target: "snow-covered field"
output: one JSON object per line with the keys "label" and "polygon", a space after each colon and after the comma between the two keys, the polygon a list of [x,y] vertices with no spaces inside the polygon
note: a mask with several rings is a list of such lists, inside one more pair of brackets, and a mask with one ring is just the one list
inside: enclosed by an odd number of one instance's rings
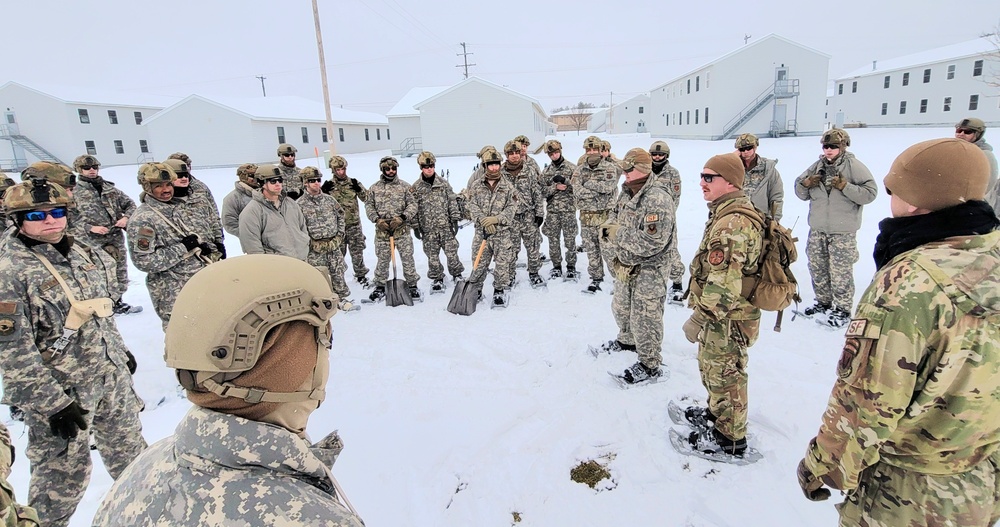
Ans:
{"label": "snow-covered field", "polygon": [[[531,290],[521,269],[507,310],[480,309],[471,317],[454,316],[445,310],[450,294],[429,296],[412,308],[366,305],[358,312],[336,315],[328,399],[312,418],[308,431],[316,439],[337,428],[347,445],[333,471],[368,526],[510,526],[549,526],[596,525],[718,526],[835,525],[837,496],[823,504],[806,501],[796,484],[795,467],[819,424],[835,374],[844,334],[786,315],[781,333],[772,332],[774,313],[763,314],[760,339],[749,353],[751,445],[763,452],[764,460],[743,468],[679,455],[668,445],[666,405],[670,399],[704,399],[696,362],[696,345],[686,342],[680,329],[690,311],[667,305],[663,353],[668,381],[621,391],[605,372],[621,370],[636,361],[632,352],[595,359],[585,349],[617,336],[610,308],[609,288],[593,297],[579,293],[586,283],[549,282],[547,289]],[[166,403],[143,414],[144,434],[150,444],[169,435],[190,405],[176,396],[174,374],[163,364],[163,335],[147,294],[142,274],[132,267],[126,301],[146,307],[141,314],[118,318],[118,326],[139,363],[135,385],[150,409],[166,396]],[[916,141],[953,135],[953,129],[851,129],[853,152],[873,171],[881,191],[876,201],[865,208],[864,225],[858,237],[862,259],[855,267],[858,298],[875,270],[870,256],[879,221],[890,213],[881,181],[895,155]],[[785,183],[784,225],[795,225],[800,257],[794,268],[807,306],[813,302],[804,252],[808,206],[793,195],[792,182],[821,152],[818,136],[762,140],[758,153],[776,159]],[[680,170],[685,182],[678,218],[681,255],[688,261],[699,241],[707,211],[698,186],[698,174],[710,155],[732,151],[732,142],[669,140],[672,164]],[[71,525],[87,526],[111,482],[95,452],[94,477]],[[606,463],[612,476],[596,490],[570,480],[570,469],[589,458]],[[9,425],[19,454],[10,480],[24,502],[29,478],[24,425]],[[388,152],[348,155],[350,175],[369,185],[378,178],[377,160]],[[195,175],[210,185],[219,204],[232,188],[236,169],[196,170]],[[448,170],[457,191],[463,186],[476,161],[474,157],[438,158],[438,171]],[[136,199],[135,166],[105,168],[101,173]],[[648,148],[653,140],[645,135],[607,137],[619,158],[631,147]],[[561,136],[567,159],[577,160],[585,134]],[[472,228],[459,231],[460,253],[469,273]],[[399,175],[409,182],[419,177],[415,158],[403,158]],[[238,239],[226,237],[229,255],[240,254]],[[417,271],[426,274],[426,257],[416,250]],[[365,263],[374,270],[374,251],[369,242]],[[299,159],[299,166],[322,165],[322,160]],[[350,280],[355,301],[366,293]],[[586,256],[581,254],[577,269],[586,270]],[[362,222],[371,241],[373,224]],[[429,290],[429,280],[422,278],[420,288]],[[535,156],[543,167],[548,158]]]}

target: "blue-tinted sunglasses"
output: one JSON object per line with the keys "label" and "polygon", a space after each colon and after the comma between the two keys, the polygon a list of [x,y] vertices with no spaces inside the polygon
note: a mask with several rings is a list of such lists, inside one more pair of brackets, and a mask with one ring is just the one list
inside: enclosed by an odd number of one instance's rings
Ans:
{"label": "blue-tinted sunglasses", "polygon": [[24,214],[24,219],[27,221],[41,221],[45,220],[46,216],[50,216],[54,219],[60,219],[65,217],[67,213],[67,209],[64,207],[58,207],[47,211],[29,211]]}

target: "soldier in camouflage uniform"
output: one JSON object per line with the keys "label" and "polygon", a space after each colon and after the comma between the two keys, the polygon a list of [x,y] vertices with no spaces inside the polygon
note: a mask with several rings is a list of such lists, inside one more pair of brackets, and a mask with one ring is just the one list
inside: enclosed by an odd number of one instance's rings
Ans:
{"label": "soldier in camouflage uniform", "polygon": [[765,158],[758,155],[757,150],[760,140],[753,134],[745,133],[736,138],[735,146],[742,161],[745,169],[745,179],[744,192],[758,210],[767,215],[772,215],[776,221],[780,221],[782,215],[784,191],[781,177],[776,168],[777,160]]}
{"label": "soldier in camouflage uniform", "polygon": [[316,167],[304,167],[301,172],[305,187],[305,192],[297,202],[305,219],[307,232],[310,238],[308,255],[306,261],[311,265],[328,271],[333,289],[341,299],[340,309],[347,310],[354,306],[349,299],[350,291],[344,279],[346,267],[340,248],[343,242],[345,229],[344,212],[336,199],[322,192],[321,187],[321,174]]}
{"label": "soldier in camouflage uniform", "polygon": [[818,160],[805,170],[795,181],[795,192],[798,197],[810,203],[809,218],[810,229],[806,249],[811,279],[816,301],[815,305],[805,310],[806,315],[826,315],[829,324],[838,327],[848,322],[855,292],[853,268],[859,257],[856,235],[861,225],[863,206],[873,201],[877,194],[877,186],[869,169],[845,149],[851,144],[847,132],[840,129],[832,129],[821,136],[823,153]]}
{"label": "soldier in camouflage uniform", "polygon": [[551,161],[546,167],[541,177],[543,193],[546,201],[546,213],[542,231],[548,239],[549,254],[553,267],[549,278],[563,277],[562,265],[563,259],[560,247],[560,234],[566,250],[565,260],[567,265],[566,279],[576,279],[576,238],[579,228],[573,196],[571,179],[576,166],[562,156],[562,144],[557,140],[549,140],[544,144],[544,149]]}
{"label": "soldier in camouflage uniform", "polygon": [[495,261],[493,305],[500,307],[507,305],[506,289],[512,281],[510,270],[514,267],[510,264],[515,258],[515,251],[509,231],[517,209],[516,192],[513,183],[501,175],[501,157],[498,151],[490,149],[484,152],[481,158],[484,166],[484,177],[469,186],[467,207],[476,226],[476,239],[481,241],[473,248],[477,253],[485,240],[485,244],[479,264],[471,272],[469,282],[477,285],[481,298],[483,285],[491,260]]}
{"label": "soldier in camouflage uniform", "polygon": [[848,493],[844,502],[838,505],[841,526],[994,525],[1000,517],[1000,366],[1000,234],[996,217],[984,199],[988,184],[988,162],[981,150],[961,139],[949,138],[922,142],[908,148],[894,161],[884,181],[893,217],[882,220],[874,254],[878,271],[860,301],[847,332],[837,378],[817,436],[811,440],[798,470],[798,480],[807,498],[818,502],[831,496],[825,485]]}
{"label": "soldier in camouflage uniform", "polygon": [[295,200],[290,198],[283,190],[283,178],[278,167],[271,164],[258,165],[255,176],[260,187],[252,192],[252,200],[240,214],[240,242],[244,254],[280,254],[304,260],[308,257],[309,247],[309,236],[306,229],[306,223],[301,210]]}
{"label": "soldier in camouflage uniform", "polygon": [[698,410],[714,427],[692,433],[689,439],[693,448],[703,451],[741,456],[747,447],[746,436],[748,406],[747,350],[758,338],[760,311],[742,296],[744,276],[755,270],[762,249],[762,218],[741,190],[745,176],[743,165],[737,153],[713,156],[706,163],[701,175],[701,187],[710,211],[701,243],[691,265],[691,281],[689,305],[694,311],[683,327],[684,336],[691,342],[698,344],[698,361],[702,382],[708,393],[708,406]]}
{"label": "soldier in camouflage uniform", "polygon": [[173,184],[175,188],[173,199],[183,206],[193,209],[192,213],[201,216],[207,224],[210,231],[210,241],[216,245],[221,252],[221,257],[225,259],[226,253],[224,242],[224,233],[220,214],[213,195],[204,183],[194,178],[190,171],[190,165],[186,162],[179,159],[168,159],[163,162],[173,169],[177,177]]}
{"label": "soldier in camouflage uniform", "polygon": [[285,185],[284,188],[286,194],[294,200],[301,196],[303,191],[303,184],[299,169],[296,165],[296,158],[297,150],[293,145],[284,143],[278,146],[277,153],[279,160],[278,167],[284,180]]}
{"label": "soldier in camouflage uniform", "polygon": [[509,273],[512,288],[515,279],[517,255],[523,242],[527,255],[527,269],[532,287],[543,285],[545,281],[538,275],[541,266],[540,251],[540,236],[539,228],[544,220],[544,202],[539,185],[540,175],[526,164],[521,154],[521,144],[509,140],[504,149],[507,158],[501,169],[501,175],[511,183],[515,190],[515,200],[516,208],[514,220],[510,226],[509,234],[514,248],[514,254],[510,262],[511,267]]}
{"label": "soldier in camouflage uniform", "polygon": [[237,179],[234,190],[229,193],[224,199],[221,215],[224,230],[231,235],[239,237],[239,215],[252,199],[252,192],[259,187],[255,177],[257,164],[248,163],[239,166],[237,170]]}
{"label": "soldier in camouflage uniform", "polygon": [[[117,264],[117,276],[120,290],[123,294],[128,288],[128,258],[124,235],[128,220],[136,210],[135,202],[111,182],[104,180],[99,174],[100,163],[94,155],[80,155],[74,161],[74,168],[80,175],[74,193],[74,198],[78,209],[76,231],[83,234],[84,242],[104,250],[114,258]],[[131,313],[133,307],[119,300],[114,307],[115,312],[119,314]]]}
{"label": "soldier in camouflage uniform", "polygon": [[[0,172],[0,199],[1,201],[5,191],[15,184],[14,180],[8,177],[4,174]],[[6,212],[2,209],[2,205],[0,205],[0,231],[4,231],[9,227],[9,223]]]}
{"label": "soldier in camouflage uniform", "polygon": [[411,296],[415,299],[420,299],[420,293],[417,287],[419,276],[416,271],[413,256],[413,244],[407,220],[415,217],[417,213],[417,203],[410,189],[410,185],[397,177],[398,162],[394,157],[386,156],[381,159],[379,165],[381,172],[380,179],[366,192],[365,209],[368,218],[376,227],[375,246],[377,261],[374,278],[375,288],[370,296],[370,300],[375,301],[385,299],[385,285],[392,256],[390,252],[390,237],[399,254],[403,270],[405,282]]}
{"label": "soldier in camouflage uniform", "polygon": [[[335,313],[337,298],[320,272],[304,262],[280,255],[246,255],[223,261],[196,275],[178,295],[174,320],[165,334],[165,364],[177,370],[178,379],[194,405],[178,424],[175,433],[144,451],[109,490],[98,510],[92,525],[102,527],[135,526],[214,527],[218,526],[359,527],[363,525],[332,474],[332,467],[344,444],[335,431],[313,445],[305,431],[310,416],[326,396],[332,333],[329,321]],[[250,319],[263,320],[259,325],[244,323]],[[302,309],[287,309],[288,301]]]}
{"label": "soldier in camouflage uniform", "polygon": [[195,208],[183,206],[179,201],[173,199],[175,174],[170,166],[164,163],[147,163],[140,166],[137,179],[143,190],[140,200],[141,204],[129,222],[127,229],[130,256],[137,269],[146,272],[146,285],[155,310],[165,330],[177,294],[190,277],[213,261],[221,258],[221,249],[212,243],[210,222]]}
{"label": "soldier in camouflage uniform", "polygon": [[600,285],[604,277],[604,264],[602,258],[599,227],[607,220],[609,209],[613,206],[616,194],[619,167],[605,160],[601,155],[602,141],[593,135],[584,140],[585,154],[576,168],[571,181],[576,208],[580,211],[581,236],[584,250],[588,257],[588,273],[592,282],[588,287],[587,292],[594,293],[601,290]]}
{"label": "soldier in camouflage uniform", "polygon": [[10,475],[15,453],[9,432],[6,426],[0,423],[0,526],[7,527],[31,527],[40,525],[37,513],[34,509],[17,503],[13,487],[7,479]]}
{"label": "soldier in camouflage uniform", "polygon": [[449,182],[435,173],[436,159],[432,152],[423,151],[416,158],[421,171],[421,176],[410,188],[417,204],[417,215],[412,221],[414,235],[422,241],[423,249],[428,261],[428,276],[432,281],[432,291],[444,291],[444,268],[440,260],[440,254],[443,250],[447,259],[448,271],[455,283],[461,279],[465,268],[458,255],[459,246],[456,236],[458,229],[458,222],[461,218],[456,196]]}
{"label": "soldier in camouflage uniform", "polygon": [[335,155],[329,160],[329,166],[335,177],[323,184],[323,191],[333,196],[340,203],[345,215],[345,237],[340,249],[345,261],[349,249],[356,281],[365,288],[371,287],[367,276],[369,271],[364,261],[364,253],[366,246],[366,239],[361,226],[360,213],[358,201],[364,201],[367,192],[363,185],[356,179],[347,177],[347,161],[343,157]]}
{"label": "soldier in camouflage uniform", "polygon": [[[31,164],[21,172],[21,181],[28,181],[33,178],[40,178],[60,185],[73,199],[77,178],[71,168],[63,164],[44,161],[40,161]],[[87,240],[79,228],[79,209],[75,206],[68,209],[68,233],[81,241]]]}
{"label": "soldier in camouflage uniform", "polygon": [[983,151],[987,158],[990,168],[990,178],[985,200],[996,212],[1000,213],[1000,177],[998,177],[998,163],[993,151],[993,147],[984,140],[986,128],[985,122],[978,118],[966,118],[955,125],[955,137],[973,143]]}
{"label": "soldier in camouflage uniform", "polygon": [[190,158],[187,154],[180,152],[176,152],[167,158],[167,163],[174,167],[180,166],[172,163],[171,160],[178,160],[182,162],[186,165],[186,172],[188,181],[186,185],[181,174],[178,172],[178,179],[175,183],[175,197],[180,197],[184,191],[179,189],[185,186],[190,188],[189,193],[194,197],[193,201],[204,207],[217,222],[216,230],[219,232],[218,239],[222,239],[223,235],[222,233],[221,216],[211,189],[203,182],[192,174],[193,165]]}
{"label": "soldier in camouflage uniform", "polygon": [[607,253],[614,279],[615,294],[612,299],[612,312],[619,328],[617,339],[608,346],[637,351],[639,360],[625,371],[623,377],[628,384],[635,384],[650,381],[661,375],[664,304],[667,292],[667,273],[673,236],[676,231],[673,225],[675,214],[668,182],[652,174],[652,158],[646,150],[634,147],[621,160],[625,181],[607,221],[602,227],[602,244]]}
{"label": "soldier in camouflage uniform", "polygon": [[520,145],[521,158],[527,166],[529,166],[533,171],[533,173],[539,175],[539,185],[541,184],[540,177],[542,171],[538,164],[529,154],[530,140],[524,135],[519,135],[512,140]]}
{"label": "soldier in camouflage uniform", "polygon": [[682,185],[682,181],[679,171],[669,163],[670,148],[665,141],[656,141],[650,147],[649,151],[652,161],[652,173],[670,193],[674,207],[675,216],[672,221],[674,231],[671,236],[671,244],[669,248],[669,277],[672,283],[669,293],[672,302],[680,304],[683,300],[683,287],[682,282],[685,270],[685,266],[682,260],[677,246],[678,242],[676,213],[679,209]]}
{"label": "soldier in camouflage uniform", "polygon": [[10,188],[3,200],[13,225],[13,233],[4,240],[0,279],[0,367],[3,378],[3,402],[23,409],[28,432],[27,457],[30,463],[29,505],[37,510],[42,526],[67,526],[87,487],[92,467],[87,430],[92,428],[94,441],[109,474],[115,479],[145,447],[139,417],[141,403],[134,391],[131,376],[137,365],[117,329],[111,309],[118,289],[115,261],[104,251],[76,243],[67,233],[67,210],[72,200],[61,186],[38,177]]}

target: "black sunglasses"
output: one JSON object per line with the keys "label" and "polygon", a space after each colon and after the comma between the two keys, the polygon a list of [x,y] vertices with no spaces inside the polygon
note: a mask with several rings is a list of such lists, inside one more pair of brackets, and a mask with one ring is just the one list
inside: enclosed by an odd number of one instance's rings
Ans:
{"label": "black sunglasses", "polygon": [[87,170],[98,169],[100,165],[81,165],[80,168],[82,170]]}
{"label": "black sunglasses", "polygon": [[321,178],[311,178],[306,180],[306,183],[319,183],[321,180]]}
{"label": "black sunglasses", "polygon": [[824,150],[829,149],[840,149],[840,147],[839,145],[829,144],[823,144],[822,147]]}
{"label": "black sunglasses", "polygon": [[956,133],[960,133],[966,135],[972,135],[976,134],[976,131],[968,129],[956,129]]}
{"label": "black sunglasses", "polygon": [[274,184],[283,183],[283,177],[273,177],[271,178],[267,178],[265,181],[270,184]]}
{"label": "black sunglasses", "polygon": [[294,153],[284,153],[280,155],[283,157],[294,157],[297,155]]}
{"label": "black sunglasses", "polygon": [[45,220],[46,216],[50,216],[54,219],[60,219],[65,217],[67,213],[67,209],[64,207],[58,207],[47,211],[29,211],[24,214],[24,219],[28,221],[41,221]]}
{"label": "black sunglasses", "polygon": [[722,177],[718,174],[713,174],[701,173],[700,176],[702,180],[709,184],[711,184],[716,177]]}
{"label": "black sunglasses", "polygon": [[743,146],[745,147],[740,147],[739,146],[738,151],[742,152],[746,152],[754,149],[756,147],[752,146]]}
{"label": "black sunglasses", "polygon": [[421,164],[420,167],[422,169],[434,168],[435,166],[435,164]]}

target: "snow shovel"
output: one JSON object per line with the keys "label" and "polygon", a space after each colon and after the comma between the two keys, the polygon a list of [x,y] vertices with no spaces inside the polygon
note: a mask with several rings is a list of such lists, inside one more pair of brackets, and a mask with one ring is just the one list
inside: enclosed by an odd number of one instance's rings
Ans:
{"label": "snow shovel", "polygon": [[390,251],[393,270],[393,279],[388,281],[386,285],[386,296],[385,301],[388,306],[393,307],[403,305],[413,306],[413,300],[404,281],[397,278],[397,271],[395,257],[395,252],[394,237],[390,236]]}
{"label": "snow shovel", "polygon": [[[476,310],[478,299],[478,289],[475,284],[467,280],[461,280],[456,285],[451,299],[448,305],[447,310],[452,313],[467,316],[473,314]],[[474,262],[470,277],[475,273],[486,245],[486,240],[484,239],[481,244]]]}

